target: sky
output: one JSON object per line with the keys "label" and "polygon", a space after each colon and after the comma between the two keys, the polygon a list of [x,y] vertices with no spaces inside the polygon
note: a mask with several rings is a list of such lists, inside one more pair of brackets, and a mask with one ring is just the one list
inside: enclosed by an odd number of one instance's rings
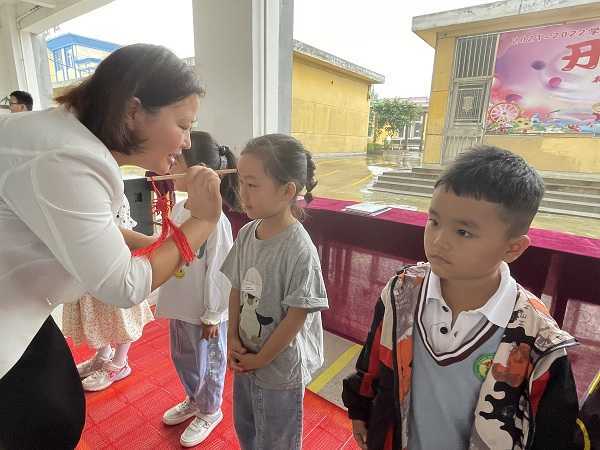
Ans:
{"label": "sky", "polygon": [[[412,17],[419,15],[493,2],[481,0],[294,0],[294,38],[386,76],[385,83],[374,88],[380,97],[412,97],[429,95],[434,52],[432,48],[411,31]],[[192,0],[151,1],[145,0],[116,0],[88,14],[64,23],[50,35],[57,35],[70,32],[125,45],[140,42],[165,45],[181,57],[194,56]]]}

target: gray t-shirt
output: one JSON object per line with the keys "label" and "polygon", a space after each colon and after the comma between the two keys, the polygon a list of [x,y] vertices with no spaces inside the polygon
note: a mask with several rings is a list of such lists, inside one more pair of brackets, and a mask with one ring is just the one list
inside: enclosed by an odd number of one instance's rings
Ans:
{"label": "gray t-shirt", "polygon": [[241,341],[249,351],[257,353],[284,318],[289,307],[302,308],[310,310],[303,327],[293,340],[269,365],[255,371],[256,383],[265,388],[276,389],[292,389],[309,383],[312,374],[323,364],[323,334],[320,311],[328,308],[328,302],[317,251],[304,227],[298,221],[271,239],[263,240],[256,239],[256,230],[261,220],[256,220],[246,225],[241,229],[233,246],[221,269],[231,282],[232,288],[240,290],[241,309],[239,331]]}

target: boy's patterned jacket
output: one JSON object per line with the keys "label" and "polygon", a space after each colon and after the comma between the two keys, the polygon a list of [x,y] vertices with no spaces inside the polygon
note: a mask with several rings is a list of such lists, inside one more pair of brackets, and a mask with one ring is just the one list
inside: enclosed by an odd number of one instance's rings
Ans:
{"label": "boy's patterned jacket", "polygon": [[[564,349],[576,344],[574,338],[559,328],[542,302],[520,286],[519,294],[510,320],[504,332],[499,346],[483,382],[474,412],[475,416],[469,450],[565,450],[573,448],[573,439],[578,409],[576,389],[569,361]],[[344,380],[343,400],[348,409],[349,417],[367,422],[368,433],[367,442],[369,450],[402,450],[407,448],[407,429],[411,391],[411,372],[415,310],[430,267],[427,263],[405,268],[389,281],[376,305],[371,329],[356,366],[357,372]]]}

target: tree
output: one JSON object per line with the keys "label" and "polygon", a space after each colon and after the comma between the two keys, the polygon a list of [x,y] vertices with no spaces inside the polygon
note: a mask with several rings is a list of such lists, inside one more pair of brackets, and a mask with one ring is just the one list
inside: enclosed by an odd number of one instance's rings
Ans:
{"label": "tree", "polygon": [[[423,112],[422,108],[414,103],[403,99],[397,98],[386,98],[373,100],[371,106],[371,119],[373,124],[374,134],[374,138],[376,141],[383,130],[390,137],[395,134],[399,134],[420,117]],[[408,133],[404,133],[405,137],[404,144],[404,148],[407,149],[407,137]]]}

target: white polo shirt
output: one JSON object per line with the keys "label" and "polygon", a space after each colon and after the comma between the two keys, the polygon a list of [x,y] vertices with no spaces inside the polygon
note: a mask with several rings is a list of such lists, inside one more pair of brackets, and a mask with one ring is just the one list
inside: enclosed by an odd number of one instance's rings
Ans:
{"label": "white polo shirt", "polygon": [[72,114],[61,108],[0,116],[0,379],[4,376],[19,359],[41,326],[57,304],[76,301],[86,291],[102,301],[122,307],[129,307],[142,301],[149,295],[152,281],[151,267],[147,258],[133,258],[112,216],[122,204],[124,187],[118,165],[108,149]]}
{"label": "white polo shirt", "polygon": [[471,345],[476,345],[480,337],[486,335],[494,325],[502,328],[506,327],[511,317],[517,297],[517,283],[511,275],[508,265],[504,261],[501,265],[501,280],[498,289],[484,305],[476,310],[464,311],[460,313],[452,326],[453,312],[444,300],[441,289],[440,278],[431,270],[418,315],[418,323],[427,338],[425,344],[431,352],[437,355],[451,355],[456,356]]}

